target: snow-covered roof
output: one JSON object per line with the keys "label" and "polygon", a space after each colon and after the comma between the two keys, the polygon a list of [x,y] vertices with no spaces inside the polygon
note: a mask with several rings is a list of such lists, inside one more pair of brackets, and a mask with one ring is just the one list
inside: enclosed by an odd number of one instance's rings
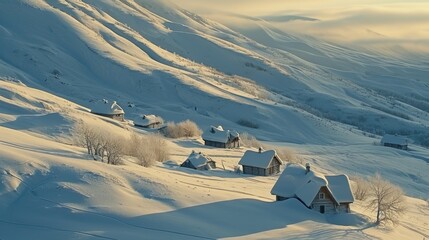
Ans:
{"label": "snow-covered roof", "polygon": [[150,114],[152,115],[146,115],[140,116],[134,119],[133,121],[135,125],[146,126],[148,126],[152,124],[163,124],[163,121],[161,117],[154,115]]}
{"label": "snow-covered roof", "polygon": [[402,136],[386,134],[387,135],[384,135],[381,141],[382,144],[386,143],[400,145],[407,145],[408,143],[408,139]]}
{"label": "snow-covered roof", "polygon": [[213,161],[207,156],[201,153],[198,153],[193,151],[189,156],[186,161],[190,161],[195,168],[197,168],[206,165],[208,162]]}
{"label": "snow-covered roof", "polygon": [[296,164],[288,164],[270,192],[274,195],[281,196],[287,198],[297,197],[308,207],[310,206],[319,191],[321,187],[326,187],[337,203],[350,202],[354,201],[347,175],[329,176],[326,177],[311,170],[308,173],[303,166]]}
{"label": "snow-covered roof", "polygon": [[[240,165],[250,166],[254,167],[263,168],[268,168],[268,167],[273,160],[276,155],[279,160],[280,160],[277,155],[275,150],[260,151],[262,152],[257,151],[247,150],[244,154],[239,162]],[[282,164],[281,160],[279,164]]]}
{"label": "snow-covered roof", "polygon": [[222,126],[218,126],[218,127],[211,126],[207,131],[204,131],[204,133],[202,135],[203,140],[212,141],[217,142],[226,143],[231,139],[233,139],[239,137],[239,133],[235,131],[231,131],[229,130],[225,131]]}
{"label": "snow-covered roof", "polygon": [[94,113],[111,115],[122,114],[124,114],[124,110],[114,101],[110,103],[109,102],[108,100],[102,99],[104,100],[95,101],[91,102],[91,112]]}
{"label": "snow-covered roof", "polygon": [[354,201],[354,198],[351,189],[350,182],[348,176],[341,174],[342,175],[325,176],[326,180],[327,178],[329,188],[337,201],[340,203],[350,203]]}

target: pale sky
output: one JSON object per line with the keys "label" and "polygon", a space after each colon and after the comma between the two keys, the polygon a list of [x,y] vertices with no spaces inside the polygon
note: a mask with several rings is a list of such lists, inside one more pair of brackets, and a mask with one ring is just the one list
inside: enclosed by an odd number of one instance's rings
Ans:
{"label": "pale sky", "polygon": [[327,40],[365,44],[399,44],[418,51],[424,48],[429,52],[429,0],[352,0],[231,0],[180,0],[180,6],[212,19],[219,21],[227,25],[243,23],[231,17],[225,17],[226,13],[239,14],[253,17],[295,15],[319,19],[319,21],[310,22],[306,21],[272,22],[278,27],[284,30],[323,38]]}

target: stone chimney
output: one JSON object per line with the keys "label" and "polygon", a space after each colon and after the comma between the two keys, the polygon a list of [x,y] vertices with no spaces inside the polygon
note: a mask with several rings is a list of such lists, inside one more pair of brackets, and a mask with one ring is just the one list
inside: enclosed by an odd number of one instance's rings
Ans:
{"label": "stone chimney", "polygon": [[306,174],[310,172],[311,168],[310,170],[310,163],[306,163]]}

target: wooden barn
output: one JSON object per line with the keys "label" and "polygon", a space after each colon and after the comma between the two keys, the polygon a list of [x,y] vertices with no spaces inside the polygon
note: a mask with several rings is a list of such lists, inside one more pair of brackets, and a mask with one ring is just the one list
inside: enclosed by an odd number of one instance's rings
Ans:
{"label": "wooden barn", "polygon": [[144,115],[134,119],[134,125],[138,127],[147,128],[157,128],[161,127],[164,123],[162,118],[158,116],[154,115],[150,114],[152,115]]}
{"label": "wooden barn", "polygon": [[206,146],[210,146],[220,148],[239,148],[240,146],[240,142],[239,133],[235,131],[226,130],[228,131],[226,131],[220,126],[217,127],[211,126],[208,130],[203,133],[202,137],[204,141]]}
{"label": "wooden barn", "polygon": [[240,165],[242,165],[244,174],[248,174],[262,176],[268,176],[276,174],[280,172],[280,165],[282,165],[282,161],[277,155],[275,150],[271,150],[263,151],[260,147],[258,151],[247,150],[239,162]]}
{"label": "wooden barn", "polygon": [[91,104],[91,113],[102,116],[111,118],[120,121],[124,121],[124,110],[114,101],[110,103],[109,102],[108,100],[104,99],[103,100],[97,101],[92,101]]}
{"label": "wooden barn", "polygon": [[216,167],[216,162],[211,159],[211,158],[205,155],[200,152],[198,153],[194,151],[193,150],[189,157],[179,166],[184,167],[199,170],[206,170],[215,169]]}
{"label": "wooden barn", "polygon": [[354,198],[351,189],[349,180],[346,175],[324,176],[312,171],[309,164],[307,164],[305,169],[302,165],[292,164],[288,164],[283,172],[278,179],[271,191],[272,195],[276,195],[276,200],[280,201],[292,198],[296,198],[307,207],[321,213],[350,213],[350,204],[354,202]]}
{"label": "wooden barn", "polygon": [[404,150],[407,150],[408,148],[408,142],[407,138],[401,136],[395,135],[385,134],[381,140],[381,144],[384,146],[396,148]]}

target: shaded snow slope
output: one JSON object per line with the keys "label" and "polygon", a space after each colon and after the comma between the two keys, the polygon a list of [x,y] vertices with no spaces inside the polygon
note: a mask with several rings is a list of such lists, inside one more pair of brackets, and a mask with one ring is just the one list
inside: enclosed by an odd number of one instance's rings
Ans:
{"label": "shaded snow slope", "polygon": [[[91,99],[103,99],[116,100],[122,106],[127,106],[130,101],[136,108],[124,109],[130,119],[148,113],[159,115],[168,121],[190,118],[202,126],[221,125],[241,131],[248,131],[262,139],[300,143],[319,143],[328,144],[332,142],[361,141],[358,135],[343,130],[351,128],[337,122],[350,124],[371,132],[382,133],[387,131],[410,135],[418,142],[427,142],[429,102],[424,94],[429,88],[424,78],[428,73],[427,65],[422,62],[387,58],[377,54],[361,52],[327,43],[308,37],[296,37],[277,30],[263,21],[258,21],[251,30],[228,27],[194,14],[166,1],[73,1],[43,0],[23,1],[1,1],[0,9],[0,77],[7,79],[17,79],[31,86],[46,90],[85,106]],[[253,129],[237,125],[241,119],[254,123],[259,129]]]}

